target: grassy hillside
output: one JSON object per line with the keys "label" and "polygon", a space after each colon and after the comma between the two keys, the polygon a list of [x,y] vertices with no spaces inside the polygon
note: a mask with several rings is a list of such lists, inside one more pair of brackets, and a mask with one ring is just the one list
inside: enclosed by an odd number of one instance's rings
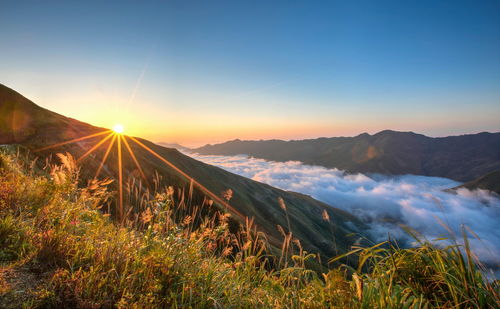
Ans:
{"label": "grassy hillside", "polygon": [[254,157],[277,161],[295,160],[308,164],[342,169],[351,172],[395,174],[393,175],[410,174],[444,177],[460,181],[468,181],[492,171],[500,169],[500,133],[486,133],[438,138],[433,138],[411,132],[400,132],[385,130],[373,135],[364,133],[355,137],[340,137],[290,141],[273,140],[261,141],[243,141],[237,140],[215,145],[208,145],[192,150],[201,154],[214,155],[229,155],[246,154]]}
{"label": "grassy hillside", "polygon": [[[143,139],[136,139],[163,158],[167,160],[217,195],[230,189],[232,193],[230,204],[237,211],[243,215],[254,219],[259,229],[267,234],[271,243],[278,247],[281,242],[281,234],[277,226],[290,233],[289,227],[293,225],[293,235],[301,241],[306,250],[322,253],[324,261],[338,252],[345,252],[359,238],[353,234],[363,233],[365,227],[357,218],[344,211],[331,207],[308,196],[287,192],[228,172],[195,160],[174,149],[162,147]],[[0,85],[0,144],[20,144],[32,152],[56,144],[105,131],[106,129],[96,127],[43,109],[10,88]],[[140,173],[128,151],[124,147],[122,164],[125,189],[125,197],[124,214],[133,216],[137,211],[130,202],[134,197],[129,193],[136,190],[146,192],[162,186],[173,185],[190,191],[190,179],[186,178],[128,138],[131,148],[148,179],[141,180]],[[57,152],[69,153],[76,158],[80,158],[104,137],[103,135],[36,152],[35,155],[39,157],[38,163],[42,165]],[[80,179],[83,184],[93,179],[111,139],[109,139],[78,164],[81,168]],[[119,158],[116,144],[103,167],[101,176],[117,180]],[[330,223],[320,220],[324,210],[328,213],[335,227],[336,241],[332,241]],[[194,196],[202,201],[205,195],[201,192],[195,189]],[[286,216],[280,204],[281,198],[287,207],[288,215]],[[232,220],[244,224],[245,219],[235,215]],[[116,181],[109,186],[116,188]]]}
{"label": "grassy hillside", "polygon": [[454,189],[462,188],[466,188],[471,190],[476,189],[482,189],[491,191],[500,194],[500,171],[494,171],[480,177],[464,184]]}
{"label": "grassy hillside", "polygon": [[346,256],[339,258],[356,260],[357,269],[346,266],[332,268],[321,274],[306,269],[306,261],[318,257],[302,250],[299,242],[285,233],[281,253],[271,256],[265,235],[256,231],[250,221],[236,233],[230,233],[228,226],[229,214],[219,212],[208,216],[199,215],[208,204],[189,204],[189,195],[180,203],[175,201],[176,188],[161,189],[153,198],[142,197],[143,210],[132,220],[119,224],[104,213],[110,194],[107,182],[99,181],[84,187],[78,187],[79,170],[71,156],[58,155],[62,165],[45,167],[42,171],[17,156],[1,151],[0,156],[0,307],[5,308],[302,308],[496,308],[500,305],[498,283],[488,284],[467,245],[461,251],[455,245],[440,249],[424,242],[415,249],[400,249],[394,244],[380,244],[367,248],[356,247]]}

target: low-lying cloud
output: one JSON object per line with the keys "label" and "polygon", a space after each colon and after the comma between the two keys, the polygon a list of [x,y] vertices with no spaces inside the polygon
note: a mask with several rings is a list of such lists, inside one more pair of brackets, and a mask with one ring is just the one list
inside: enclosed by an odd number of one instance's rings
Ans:
{"label": "low-lying cloud", "polygon": [[442,191],[461,184],[445,178],[408,175],[392,177],[381,175],[347,174],[341,170],[307,165],[295,161],[283,162],[273,162],[241,155],[233,156],[200,155],[191,153],[192,158],[220,167],[228,171],[286,190],[294,191],[309,195],[332,206],[348,211],[360,218],[370,226],[369,235],[379,241],[386,240],[389,235],[402,241],[410,239],[406,233],[400,228],[399,224],[404,224],[419,232],[430,240],[442,237],[450,237],[450,233],[444,226],[448,227],[459,240],[461,237],[462,224],[475,233],[481,240],[476,239],[474,235],[468,234],[472,247],[481,260],[498,269],[500,262],[500,199],[487,191],[460,189],[455,193]]}

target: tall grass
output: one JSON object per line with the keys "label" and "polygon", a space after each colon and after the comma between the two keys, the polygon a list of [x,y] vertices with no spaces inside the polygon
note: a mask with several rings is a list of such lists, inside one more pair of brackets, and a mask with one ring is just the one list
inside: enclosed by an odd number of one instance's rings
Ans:
{"label": "tall grass", "polygon": [[[44,285],[33,289],[25,306],[36,308],[320,308],[494,308],[499,306],[498,283],[486,280],[464,237],[464,246],[439,247],[424,241],[417,248],[403,249],[390,241],[367,248],[355,248],[347,254],[336,257],[331,262],[339,261],[348,256],[358,259],[357,269],[345,265],[334,267],[324,273],[314,272],[305,266],[317,256],[302,249],[300,241],[294,238],[290,224],[283,230],[283,245],[279,253],[270,247],[265,235],[259,232],[252,220],[248,218],[235,232],[230,229],[231,215],[216,208],[211,200],[193,198],[192,188],[161,188],[159,175],[152,180],[157,186],[152,193],[132,178],[126,185],[123,217],[116,219],[113,207],[114,193],[107,190],[110,180],[93,181],[85,186],[78,185],[78,169],[70,155],[59,155],[60,165],[46,165],[46,173],[33,173],[34,165],[23,163],[19,156],[0,154],[0,259],[3,265],[24,264],[48,275]],[[4,295],[12,292],[1,289]]]}

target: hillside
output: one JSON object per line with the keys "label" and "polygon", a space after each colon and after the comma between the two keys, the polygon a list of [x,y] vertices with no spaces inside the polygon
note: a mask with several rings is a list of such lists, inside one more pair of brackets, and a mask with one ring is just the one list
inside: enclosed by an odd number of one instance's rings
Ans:
{"label": "hillside", "polygon": [[[348,257],[358,261],[358,269],[346,267],[330,268],[321,275],[306,269],[306,262],[317,257],[301,251],[288,260],[289,246],[296,246],[295,242],[284,241],[281,252],[270,255],[265,237],[248,224],[236,233],[229,232],[227,216],[220,214],[209,217],[186,215],[197,209],[196,205],[184,203],[185,219],[176,224],[176,210],[182,206],[174,203],[170,192],[161,192],[146,201],[147,207],[140,212],[139,220],[118,224],[102,211],[109,193],[106,182],[93,183],[88,186],[78,186],[78,169],[70,155],[59,155],[62,163],[37,170],[11,147],[2,146],[0,150],[0,308],[291,308],[445,308],[449,307],[484,308],[497,308],[500,303],[498,283],[489,283],[468,248],[462,251],[452,246],[436,246],[422,241],[417,248],[405,249],[381,244],[352,251]],[[204,224],[197,226],[193,223],[202,219]]]}
{"label": "hillside", "polygon": [[[230,204],[234,209],[245,216],[253,218],[259,229],[267,234],[271,243],[279,247],[284,238],[277,228],[277,224],[287,230],[291,227],[294,237],[298,238],[307,251],[321,253],[325,258],[333,256],[335,246],[339,252],[345,252],[357,238],[345,236],[351,233],[363,233],[364,227],[355,217],[344,211],[333,208],[308,196],[285,191],[230,173],[218,168],[197,161],[173,149],[162,147],[146,140],[138,138],[139,141],[163,158],[167,160],[214,193],[218,195],[229,188],[233,192]],[[19,144],[33,151],[52,145],[85,136],[105,131],[105,130],[49,111],[38,106],[13,90],[0,85],[0,144]],[[148,179],[143,180],[143,185],[151,190],[159,186],[172,186],[188,189],[191,182],[134,142],[129,142],[131,148]],[[40,162],[56,153],[69,153],[78,159],[95,145],[103,136],[97,136],[88,139],[37,152],[36,155],[42,158]],[[80,162],[81,178],[84,183],[93,178],[109,143],[109,140]],[[123,174],[125,183],[140,179],[140,174],[129,154],[123,149]],[[111,151],[102,171],[102,175],[116,179],[118,172],[118,158],[117,151]],[[332,240],[330,223],[321,219],[323,211],[327,211],[335,228],[336,244]],[[282,198],[286,207],[286,214],[278,202],[278,198]],[[244,218],[234,215],[234,219],[244,224]],[[153,181],[157,172],[159,178],[157,182]],[[133,213],[133,209],[124,210]]]}
{"label": "hillside", "polygon": [[236,140],[214,145],[208,145],[192,150],[200,154],[209,155],[230,155],[245,154],[258,158],[275,161],[284,161],[295,160],[311,165],[318,165],[330,168],[336,168],[352,172],[391,174],[396,175],[409,174],[444,177],[464,182],[472,180],[492,171],[500,169],[500,133],[482,133],[467,135],[433,138],[411,132],[399,132],[387,130],[371,135],[366,133],[353,137],[339,137],[289,141],[275,140],[253,141],[246,141]]}
{"label": "hillside", "polygon": [[454,189],[462,188],[466,188],[470,190],[476,189],[480,189],[487,190],[500,194],[500,171],[495,171],[490,173],[489,173],[480,177],[455,188]]}
{"label": "hillside", "polygon": [[190,149],[190,148],[183,146],[177,143],[172,143],[160,142],[156,144],[167,148],[171,148],[176,149],[180,151],[189,151]]}

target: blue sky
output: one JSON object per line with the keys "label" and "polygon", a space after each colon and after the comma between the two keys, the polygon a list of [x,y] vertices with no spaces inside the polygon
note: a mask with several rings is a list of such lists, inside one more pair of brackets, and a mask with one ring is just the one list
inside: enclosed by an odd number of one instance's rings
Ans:
{"label": "blue sky", "polygon": [[121,121],[130,133],[154,139],[192,144],[221,141],[234,138],[300,138],[357,134],[385,129],[410,130],[436,136],[500,130],[500,1],[189,1],[135,2],[3,1],[0,13],[0,82],[15,89],[42,106],[63,114],[98,125],[109,127]]}

